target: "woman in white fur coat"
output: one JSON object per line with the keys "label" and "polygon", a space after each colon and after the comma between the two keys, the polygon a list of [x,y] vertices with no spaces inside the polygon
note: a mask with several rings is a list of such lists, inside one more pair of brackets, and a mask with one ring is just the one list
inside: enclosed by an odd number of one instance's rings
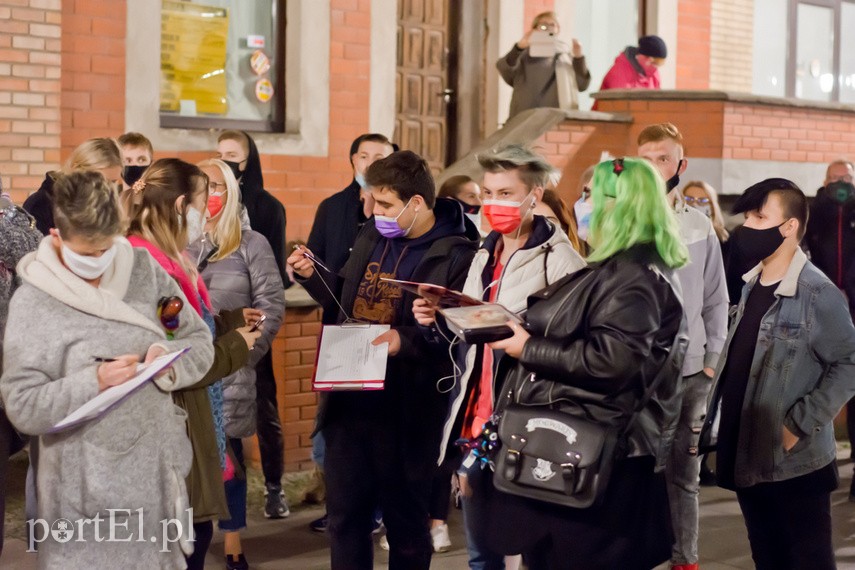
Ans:
{"label": "woman in white fur coat", "polygon": [[[23,283],[12,298],[5,337],[4,368],[0,389],[9,418],[24,433],[41,436],[37,485],[40,522],[33,526],[40,568],[185,568],[184,554],[193,549],[188,536],[192,515],[186,512],[185,480],[192,458],[183,411],[173,404],[170,391],[196,383],[212,365],[213,347],[208,327],[185,300],[173,338],[169,341],[157,313],[161,298],[182,295],[176,282],[143,250],[133,249],[123,236],[124,224],[116,193],[98,172],[81,172],[58,178],[54,191],[55,229],[17,267]],[[75,409],[108,388],[122,384],[135,374],[136,366],[164,353],[191,348],[171,369],[140,388],[101,417],[54,434],[51,428]],[[161,520],[181,520],[181,540],[164,541]],[[177,523],[171,525],[169,539],[179,536]],[[98,363],[95,358],[111,358],[111,362]]]}

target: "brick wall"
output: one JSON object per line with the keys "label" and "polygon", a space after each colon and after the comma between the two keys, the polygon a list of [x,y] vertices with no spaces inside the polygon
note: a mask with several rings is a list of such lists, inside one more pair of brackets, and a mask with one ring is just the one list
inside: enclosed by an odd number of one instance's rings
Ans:
{"label": "brick wall", "polygon": [[78,145],[87,139],[95,137],[116,137],[122,134],[124,129],[125,93],[125,64],[126,4],[125,0],[62,0],[62,59],[63,71],[60,103],[61,113],[61,142],[63,159]]}
{"label": "brick wall", "polygon": [[15,200],[19,202],[40,185],[46,171],[58,167],[60,159],[60,116],[59,111],[61,63],[60,25],[63,21],[59,0],[4,0],[0,9],[0,172],[4,189],[9,189]]}
{"label": "brick wall", "polygon": [[677,44],[675,52],[676,58],[676,89],[708,89],[710,77],[710,38],[711,16],[711,0],[678,0],[677,31]]}
{"label": "brick wall", "polygon": [[751,93],[752,85],[753,55],[753,30],[754,8],[753,0],[712,0],[712,9],[710,47],[710,88],[715,89]]}

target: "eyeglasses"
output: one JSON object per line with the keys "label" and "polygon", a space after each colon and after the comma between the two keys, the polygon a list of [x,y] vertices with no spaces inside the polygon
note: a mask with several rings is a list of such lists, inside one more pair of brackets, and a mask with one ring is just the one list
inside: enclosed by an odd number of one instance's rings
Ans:
{"label": "eyeglasses", "polygon": [[[208,185],[208,189],[210,193],[217,193],[219,187],[226,188],[226,184],[224,183],[218,183],[213,181],[209,181]],[[222,193],[221,191],[220,194]]]}
{"label": "eyeglasses", "polygon": [[710,199],[705,197],[698,198],[689,196],[685,196],[684,199],[687,205],[706,205],[710,203]]}

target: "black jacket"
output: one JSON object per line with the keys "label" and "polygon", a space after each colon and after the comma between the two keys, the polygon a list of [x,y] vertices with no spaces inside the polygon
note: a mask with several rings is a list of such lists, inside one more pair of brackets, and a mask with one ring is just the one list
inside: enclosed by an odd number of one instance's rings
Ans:
{"label": "black jacket", "polygon": [[42,234],[47,235],[50,229],[54,227],[53,206],[53,191],[54,179],[57,173],[53,172],[48,172],[39,189],[25,200],[23,207],[36,221],[36,227]]}
{"label": "black jacket", "polygon": [[[851,199],[842,203],[829,196],[824,187],[819,189],[811,207],[806,231],[805,240],[811,255],[811,261],[830,279],[841,289],[846,289],[846,276],[855,263],[855,204],[855,200]],[[852,300],[853,291],[846,290]]]}
{"label": "black jacket", "polygon": [[286,265],[285,260],[288,256],[286,249],[286,214],[284,205],[271,194],[265,190],[258,151],[253,139],[247,135],[249,143],[249,151],[246,167],[242,174],[239,182],[242,202],[246,207],[252,229],[262,234],[267,240],[272,248],[284,287],[287,288],[292,284],[285,270]]}
{"label": "black jacket", "polygon": [[[389,357],[384,390],[375,392],[327,392],[321,393],[316,422],[318,431],[332,423],[354,417],[358,409],[371,409],[363,420],[385,422],[393,429],[408,435],[400,441],[408,447],[402,452],[408,463],[405,467],[412,476],[434,468],[447,402],[446,395],[439,393],[436,384],[439,379],[453,373],[447,345],[432,344],[425,339],[412,313],[412,305],[416,295],[405,292],[398,321],[391,326],[400,334],[401,348],[397,355]],[[437,216],[454,216],[458,218],[460,231],[435,240],[413,271],[411,280],[436,284],[459,290],[463,285],[480,237],[475,226],[466,220],[460,207],[445,199],[438,199],[434,211]],[[356,239],[350,257],[335,280],[333,289],[346,311],[351,314],[359,285],[373,251],[382,238],[373,224],[366,224]],[[316,270],[310,278],[302,282],[309,293],[325,307],[333,303]],[[339,313],[339,323],[346,318]]]}
{"label": "black jacket", "polygon": [[551,404],[561,409],[583,414],[593,421],[622,426],[652,381],[660,374],[665,374],[629,432],[628,451],[630,456],[653,455],[662,467],[668,454],[680,408],[681,366],[688,340],[683,310],[674,272],[663,265],[652,246],[638,245],[601,263],[593,264],[530,296],[525,326],[531,334],[518,361],[506,356],[500,364],[499,376],[508,370],[497,398],[497,411],[504,410],[515,393],[518,402],[529,404]]}
{"label": "black jacket", "polygon": [[[341,191],[323,200],[318,207],[313,225],[307,241],[307,248],[329,268],[336,274],[341,270],[348,258],[357,236],[362,219],[363,204],[360,198],[360,186],[354,179],[350,185]],[[323,310],[323,324],[331,324],[337,322],[339,311],[334,305],[330,310]]]}

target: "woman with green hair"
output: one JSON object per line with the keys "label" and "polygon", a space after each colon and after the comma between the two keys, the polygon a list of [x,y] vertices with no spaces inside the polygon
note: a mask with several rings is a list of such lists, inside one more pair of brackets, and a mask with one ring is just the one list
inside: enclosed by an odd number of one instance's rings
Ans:
{"label": "woman with green hair", "polygon": [[[626,432],[624,451],[615,460],[612,473],[601,499],[585,510],[565,507],[488,488],[481,497],[491,515],[486,543],[498,552],[509,554],[522,552],[530,570],[586,568],[648,569],[669,560],[672,536],[663,466],[679,410],[678,381],[687,342],[681,297],[674,271],[689,259],[672,210],[667,204],[664,183],[654,169],[643,160],[627,158],[604,162],[596,167],[592,183],[593,210],[588,241],[593,249],[588,266],[529,297],[525,325],[510,323],[514,336],[490,345],[507,355],[499,370],[507,370],[495,410],[501,414],[511,404],[545,407],[621,430],[637,408],[641,410]],[[507,477],[500,469],[493,477]]]}

